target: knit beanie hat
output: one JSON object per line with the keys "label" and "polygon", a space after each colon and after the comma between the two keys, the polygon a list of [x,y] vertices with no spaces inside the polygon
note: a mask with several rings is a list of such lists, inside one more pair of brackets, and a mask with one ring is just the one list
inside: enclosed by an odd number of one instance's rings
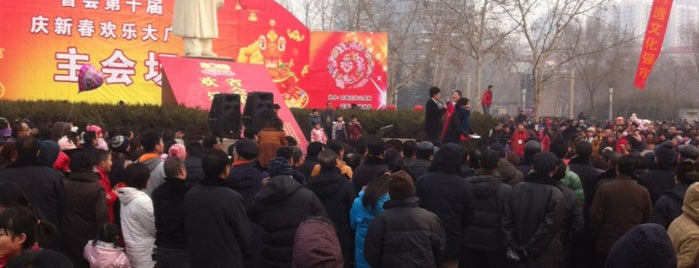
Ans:
{"label": "knit beanie hat", "polygon": [[269,162],[267,167],[270,177],[276,176],[279,175],[291,175],[292,173],[292,169],[290,165],[288,160],[282,157],[273,157]]}
{"label": "knit beanie hat", "polygon": [[538,141],[534,140],[530,140],[526,142],[524,146],[524,154],[527,155],[533,155],[537,153],[542,151],[541,145]]}
{"label": "knit beanie hat", "polygon": [[415,188],[413,180],[405,171],[400,171],[392,174],[390,181],[388,183],[388,191],[389,195],[392,200],[396,200],[409,198],[415,196]]}
{"label": "knit beanie hat", "polygon": [[547,174],[554,171],[560,160],[552,153],[548,152],[540,152],[535,155],[533,159],[533,169],[539,174]]}
{"label": "knit beanie hat", "polygon": [[126,153],[130,143],[129,139],[125,136],[121,135],[117,135],[117,136],[112,137],[109,142],[109,145],[112,151],[122,153]]}
{"label": "knit beanie hat", "polygon": [[664,164],[672,164],[676,162],[676,151],[671,141],[666,141],[661,144],[661,145],[656,147],[655,152],[655,156],[658,162]]}

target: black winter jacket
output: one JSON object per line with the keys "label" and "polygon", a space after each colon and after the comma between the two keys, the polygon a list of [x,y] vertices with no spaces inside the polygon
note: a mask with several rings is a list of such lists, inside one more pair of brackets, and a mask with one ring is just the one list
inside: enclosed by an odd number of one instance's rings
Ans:
{"label": "black winter jacket", "polygon": [[66,205],[60,224],[60,228],[63,245],[63,252],[72,260],[75,267],[89,267],[89,265],[83,256],[83,250],[86,243],[95,237],[99,227],[108,222],[108,214],[106,202],[106,197],[104,189],[99,182],[100,178],[96,172],[89,171],[73,171],[70,175],[64,182],[64,189]]}
{"label": "black winter jacket", "polygon": [[[37,159],[35,162],[15,163],[8,166],[0,172],[0,182],[9,181],[17,183],[23,190],[27,196],[28,200],[44,214],[46,220],[52,223],[57,224],[60,230],[60,220],[64,203],[64,178],[62,174],[50,167],[42,164]],[[57,248],[50,247],[53,249],[59,249]]]}
{"label": "black winter jacket", "polygon": [[352,182],[354,185],[357,194],[361,191],[362,187],[369,183],[376,177],[386,171],[388,171],[388,165],[384,163],[384,159],[370,156],[366,158],[365,162],[359,165],[353,172],[353,177]]}
{"label": "black winter jacket", "polygon": [[356,196],[354,185],[336,167],[328,170],[321,170],[319,174],[308,182],[307,188],[316,194],[325,208],[330,219],[334,222],[346,264],[353,259],[354,243],[354,233],[350,227],[349,218],[349,212]]}
{"label": "black winter jacket", "polygon": [[267,172],[263,171],[259,165],[258,161],[255,160],[248,163],[239,165],[234,165],[231,169],[227,181],[232,187],[235,190],[242,195],[246,206],[249,206],[253,198],[259,191],[262,186],[262,181],[264,178],[269,176]]}
{"label": "black winter jacket", "polygon": [[586,225],[587,225],[590,207],[595,196],[598,181],[597,180],[598,176],[604,171],[594,168],[588,158],[580,157],[576,156],[570,160],[569,165],[570,170],[578,175],[581,181],[582,186],[584,195],[583,214],[585,218]]}
{"label": "black winter jacket", "polygon": [[466,224],[463,233],[463,246],[468,249],[485,250],[493,250],[504,249],[503,237],[501,224],[506,202],[510,194],[512,187],[504,183],[501,177],[494,175],[498,172],[483,169],[479,169],[476,176],[471,176],[466,179],[471,185],[473,190],[474,196],[472,205],[473,209],[473,215]]}
{"label": "black winter jacket", "polygon": [[221,178],[205,178],[185,195],[184,208],[189,247],[189,251],[191,255],[191,267],[250,267],[253,258],[251,246],[252,238],[250,223],[246,214],[242,196],[234,190]]}
{"label": "black winter jacket", "polygon": [[532,173],[525,180],[514,187],[508,200],[503,218],[503,230],[505,234],[505,243],[508,248],[523,248],[529,253],[529,258],[519,263],[519,267],[560,267],[562,259],[562,249],[560,237],[565,212],[565,198],[560,190],[555,186],[554,182],[549,176]]}
{"label": "black winter jacket", "polygon": [[680,184],[672,187],[655,202],[653,208],[651,217],[649,222],[658,224],[662,226],[666,229],[668,228],[671,222],[682,214],[682,206],[686,190],[690,186],[685,184]]}
{"label": "black winter jacket", "polygon": [[261,267],[291,267],[294,238],[298,225],[310,216],[326,216],[325,209],[314,193],[304,188],[289,175],[279,175],[272,177],[269,181],[253,198],[248,210],[248,215],[251,221],[263,227],[264,231],[261,255]]}
{"label": "black winter jacket", "polygon": [[405,199],[387,201],[384,206],[385,210],[376,217],[369,227],[364,246],[364,255],[369,265],[376,268],[385,267],[389,268],[396,267],[407,268],[416,267],[437,267],[443,253],[445,242],[445,234],[438,217],[433,213],[418,207],[419,202],[417,196]]}
{"label": "black winter jacket", "polygon": [[675,184],[674,178],[675,176],[675,171],[670,169],[653,169],[638,179],[639,183],[645,187],[648,191],[651,197],[651,201],[654,203],[667,191],[671,189]]}
{"label": "black winter jacket", "polygon": [[153,205],[156,231],[156,238],[155,245],[162,248],[188,250],[186,228],[184,210],[184,203],[185,195],[190,189],[182,179],[166,177],[164,183],[155,189],[151,195]]}
{"label": "black winter jacket", "polygon": [[185,180],[187,186],[191,188],[197,185],[201,180],[205,178],[204,171],[202,167],[202,159],[197,156],[188,156],[184,162],[185,168],[187,172],[187,176]]}
{"label": "black winter jacket", "polygon": [[431,161],[424,159],[416,159],[412,161],[406,166],[408,174],[412,177],[412,179],[415,181],[421,176],[427,173],[431,165]]}
{"label": "black winter jacket", "polygon": [[304,162],[299,169],[304,175],[307,180],[311,179],[311,174],[315,166],[318,164],[317,157],[309,157],[304,160]]}
{"label": "black winter jacket", "polygon": [[457,174],[460,170],[461,154],[459,146],[455,144],[447,144],[442,147],[435,156],[430,172],[420,177],[416,183],[416,192],[418,197],[420,197],[420,206],[434,213],[440,218],[446,234],[445,260],[448,261],[458,260],[460,258],[462,239],[462,232],[473,213],[471,202],[473,194],[470,184],[462,177]]}

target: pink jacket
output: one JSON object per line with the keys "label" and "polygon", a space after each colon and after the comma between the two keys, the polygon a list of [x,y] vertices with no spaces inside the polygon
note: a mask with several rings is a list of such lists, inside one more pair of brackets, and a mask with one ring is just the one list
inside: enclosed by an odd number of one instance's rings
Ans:
{"label": "pink jacket", "polygon": [[116,247],[111,243],[99,241],[93,246],[91,239],[85,246],[84,251],[84,257],[90,264],[91,268],[130,268],[131,266],[128,258],[124,251],[124,249],[120,247]]}
{"label": "pink jacket", "polygon": [[319,142],[323,144],[326,144],[327,140],[327,136],[324,131],[323,129],[315,129],[311,130],[311,142]]}

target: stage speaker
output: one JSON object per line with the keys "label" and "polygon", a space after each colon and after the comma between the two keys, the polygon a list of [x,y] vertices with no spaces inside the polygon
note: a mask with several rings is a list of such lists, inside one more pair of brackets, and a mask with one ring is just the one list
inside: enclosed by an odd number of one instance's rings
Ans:
{"label": "stage speaker", "polygon": [[274,97],[273,93],[265,92],[252,92],[248,93],[242,117],[243,125],[247,128],[254,127],[258,130],[262,129],[270,120],[273,113]]}
{"label": "stage speaker", "polygon": [[236,138],[240,137],[241,122],[241,118],[240,95],[236,94],[218,94],[214,96],[211,105],[208,121],[210,129],[213,135],[224,138]]}

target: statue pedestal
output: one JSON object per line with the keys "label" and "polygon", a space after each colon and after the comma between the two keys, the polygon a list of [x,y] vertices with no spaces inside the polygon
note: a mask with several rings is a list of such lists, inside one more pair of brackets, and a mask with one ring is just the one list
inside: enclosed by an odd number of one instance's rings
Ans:
{"label": "statue pedestal", "polygon": [[236,61],[231,57],[217,56],[180,56],[183,58],[195,59],[204,60],[217,60],[234,62]]}

